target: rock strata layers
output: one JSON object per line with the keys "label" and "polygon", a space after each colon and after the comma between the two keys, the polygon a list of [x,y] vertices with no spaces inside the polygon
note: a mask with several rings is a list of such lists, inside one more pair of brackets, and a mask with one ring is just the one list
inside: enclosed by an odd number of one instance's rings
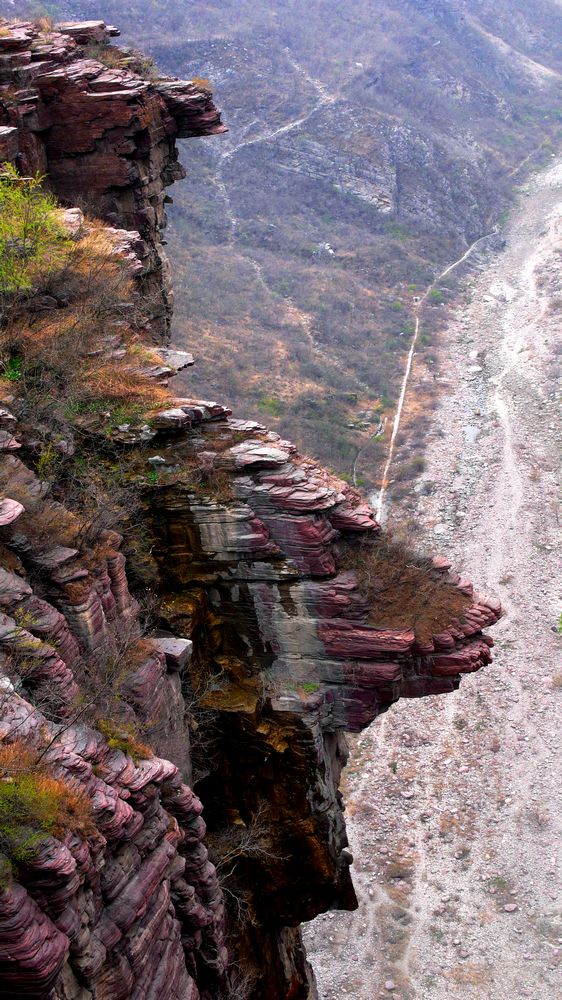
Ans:
{"label": "rock strata layers", "polygon": [[56,196],[73,206],[79,202],[101,218],[124,229],[139,231],[149,250],[142,264],[143,295],[150,307],[153,337],[167,341],[173,302],[169,265],[160,239],[166,222],[165,188],[184,175],[175,143],[178,138],[216,134],[226,130],[208,91],[188,81],[161,79],[147,60],[150,80],[133,71],[136,60],[108,44],[118,31],[99,20],[43,31],[33,23],[12,24],[0,38],[0,161],[15,162],[22,173],[45,175]]}
{"label": "rock strata layers", "polygon": [[[22,740],[42,754],[44,766],[89,800],[94,827],[90,834],[60,833],[47,837],[0,890],[0,978],[5,995],[67,1000],[123,998],[313,1000],[317,994],[298,926],[325,909],[356,906],[339,780],[347,758],[345,732],[362,730],[399,698],[451,692],[463,676],[489,663],[491,642],[482,631],[500,617],[496,600],[478,594],[437,558],[424,571],[446,598],[432,628],[421,633],[404,594],[399,622],[378,607],[348,553],[379,552],[385,539],[363,497],[259,423],[234,419],[228,407],[215,401],[173,397],[152,410],[138,432],[127,423],[104,431],[75,422],[56,444],[63,463],[77,447],[119,458],[139,486],[141,505],[125,523],[125,540],[114,530],[71,532],[74,517],[37,476],[36,429],[24,396],[12,395],[0,412],[0,479],[5,493],[0,503],[0,733],[4,747]],[[27,171],[44,170],[58,195],[71,203],[92,198],[94,210],[113,226],[111,246],[141,278],[145,296],[157,290],[163,307],[152,311],[152,325],[165,339],[170,304],[160,246],[164,186],[179,175],[175,137],[221,131],[220,120],[207,92],[184,82],[150,80],[91,58],[90,46],[104,47],[116,29],[90,22],[63,26],[43,36],[33,24],[17,24],[0,36],[4,80],[23,72],[29,88],[3,100],[5,157]],[[165,381],[193,358],[171,349],[145,376]],[[150,600],[150,628],[141,626],[147,596]],[[66,225],[80,228],[80,217],[73,211]],[[129,723],[148,745],[127,736]]]}

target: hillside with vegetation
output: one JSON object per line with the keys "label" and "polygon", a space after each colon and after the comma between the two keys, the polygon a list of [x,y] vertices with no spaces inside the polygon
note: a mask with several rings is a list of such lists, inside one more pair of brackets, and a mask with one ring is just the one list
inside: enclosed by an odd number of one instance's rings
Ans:
{"label": "hillside with vegetation", "polygon": [[315,978],[306,956],[300,925],[325,910],[356,908],[340,781],[347,758],[346,732],[359,732],[400,699],[455,693],[463,677],[490,664],[492,641],[484,631],[502,615],[498,599],[480,593],[443,558],[382,530],[359,492],[260,422],[233,417],[229,406],[177,391],[178,373],[193,365],[193,357],[171,341],[173,290],[164,239],[166,188],[184,177],[176,141],[223,135],[224,126],[205,79],[177,80],[162,74],[148,57],[112,44],[118,30],[99,21],[55,23],[44,16],[31,22],[0,19],[0,991],[5,1000],[115,1000],[318,1000]]}
{"label": "hillside with vegetation", "polygon": [[[231,131],[218,142],[191,144],[188,156],[189,184],[178,186],[170,212],[169,251],[177,270],[175,337],[196,353],[201,390],[210,398],[228,398],[235,410],[268,421],[345,476],[351,476],[356,455],[371,438],[371,446],[361,452],[357,481],[372,485],[380,475],[389,427],[412,334],[416,301],[432,280],[472,242],[505,220],[512,188],[528,167],[549,161],[560,135],[561,10],[552,0],[504,0],[496,4],[445,0],[386,0],[375,5],[363,0],[346,7],[330,1],[177,4],[174,0],[135,0],[131,4],[69,0],[60,7],[69,15],[117,18],[126,42],[147,47],[163,70],[210,79]],[[402,462],[405,482],[418,475],[430,414],[439,390],[439,333],[455,283],[453,278],[432,292],[416,357],[425,382]]]}

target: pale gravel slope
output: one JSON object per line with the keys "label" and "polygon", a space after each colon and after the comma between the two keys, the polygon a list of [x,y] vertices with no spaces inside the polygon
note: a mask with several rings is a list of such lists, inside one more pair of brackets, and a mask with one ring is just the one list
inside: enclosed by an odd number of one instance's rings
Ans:
{"label": "pale gravel slope", "polygon": [[495,665],[464,681],[455,696],[399,703],[355,743],[346,791],[360,907],[356,914],[331,914],[318,918],[307,930],[307,943],[323,1000],[344,996],[367,1000],[383,995],[412,1000],[557,1000],[561,995],[562,930],[559,871],[561,835],[560,769],[562,690],[552,680],[562,670],[560,637],[554,630],[560,610],[560,582],[557,455],[560,435],[555,353],[562,339],[562,161],[527,184],[506,230],[507,247],[466,283],[470,303],[460,306],[442,341],[444,389],[423,479],[436,483],[431,496],[419,496],[418,518],[426,539],[472,579],[501,596],[507,614],[493,632],[497,642]]}

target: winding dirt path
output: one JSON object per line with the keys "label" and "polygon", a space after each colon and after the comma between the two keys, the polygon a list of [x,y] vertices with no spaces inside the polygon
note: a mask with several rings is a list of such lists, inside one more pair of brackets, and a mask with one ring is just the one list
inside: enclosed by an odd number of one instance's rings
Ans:
{"label": "winding dirt path", "polygon": [[[424,309],[432,293],[445,278],[469,259],[473,252],[492,233],[487,233],[473,242],[463,254],[455,261],[446,267],[433,281],[421,296],[414,312],[414,330],[412,340],[408,354],[397,405],[393,422],[387,457],[383,471],[380,489],[374,507],[378,522],[383,522],[384,501],[388,483],[388,479],[394,456],[396,439],[399,431],[403,410],[412,370],[412,365],[422,323]],[[361,452],[356,459],[354,466],[354,482],[356,485],[356,475],[357,461]]]}
{"label": "winding dirt path", "polygon": [[[369,500],[379,522],[384,523],[386,517],[385,498],[389,482],[389,475],[394,459],[395,447],[411,377],[413,361],[423,321],[424,310],[433,291],[438,288],[439,284],[471,258],[475,250],[498,231],[493,214],[488,217],[487,224],[488,231],[474,241],[459,258],[450,264],[438,275],[433,279],[420,298],[412,314],[414,325],[412,339],[407,357],[396,409],[393,420],[386,461],[383,470],[380,490],[370,495]],[[505,176],[513,180],[552,140],[550,133],[533,149]],[[373,441],[379,438],[378,429],[359,450],[354,460],[352,473],[353,483],[357,487],[358,468],[362,458],[369,449]]]}
{"label": "winding dirt path", "polygon": [[557,627],[561,602],[559,551],[558,450],[561,440],[556,391],[560,375],[560,329],[562,314],[562,160],[526,184],[507,228],[505,251],[491,255],[465,283],[465,298],[443,334],[442,397],[435,421],[416,513],[421,537],[432,548],[449,556],[460,571],[501,596],[506,615],[495,629],[495,665],[463,681],[459,691],[446,697],[401,702],[354,742],[345,791],[360,908],[354,914],[328,913],[308,926],[307,947],[318,977],[321,1000],[372,1000],[384,996],[410,1000],[554,1000],[561,996],[562,929],[559,882],[562,817],[559,776],[562,741],[562,649]]}
{"label": "winding dirt path", "polygon": [[[230,246],[235,247],[238,219],[235,214],[229,190],[224,178],[224,167],[240,151],[258,144],[269,142],[289,133],[307,122],[324,107],[335,104],[339,99],[339,95],[333,93],[319,80],[311,75],[293,56],[289,48],[285,49],[288,60],[297,73],[315,89],[317,99],[307,112],[274,129],[265,129],[257,135],[249,135],[254,125],[259,124],[257,118],[244,128],[240,140],[226,150],[219,156],[215,172],[214,181],[225,208],[225,212],[230,228]],[[341,360],[317,343],[312,333],[313,317],[298,307],[292,298],[280,295],[269,285],[260,262],[239,247],[238,253],[251,265],[256,281],[275,302],[277,306],[283,313],[288,324],[300,326],[306,340],[312,351],[325,362],[340,370],[345,370]],[[363,387],[368,393],[368,385]]]}

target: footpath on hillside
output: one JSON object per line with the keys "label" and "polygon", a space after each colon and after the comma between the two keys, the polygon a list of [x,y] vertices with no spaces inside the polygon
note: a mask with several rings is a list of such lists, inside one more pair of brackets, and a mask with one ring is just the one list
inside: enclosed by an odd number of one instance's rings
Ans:
{"label": "footpath on hillside", "polygon": [[560,901],[562,678],[560,616],[558,457],[561,438],[556,389],[560,387],[562,303],[562,159],[524,185],[505,232],[506,246],[465,282],[465,297],[441,338],[443,391],[435,419],[416,511],[422,541],[449,557],[459,571],[501,597],[506,614],[495,630],[495,664],[464,681],[456,695],[400,703],[354,742],[345,791],[360,907],[355,914],[326,914],[308,927],[306,937],[322,1000],[345,996],[360,1000],[392,996],[397,1000],[541,1000],[559,995],[562,936]]}

